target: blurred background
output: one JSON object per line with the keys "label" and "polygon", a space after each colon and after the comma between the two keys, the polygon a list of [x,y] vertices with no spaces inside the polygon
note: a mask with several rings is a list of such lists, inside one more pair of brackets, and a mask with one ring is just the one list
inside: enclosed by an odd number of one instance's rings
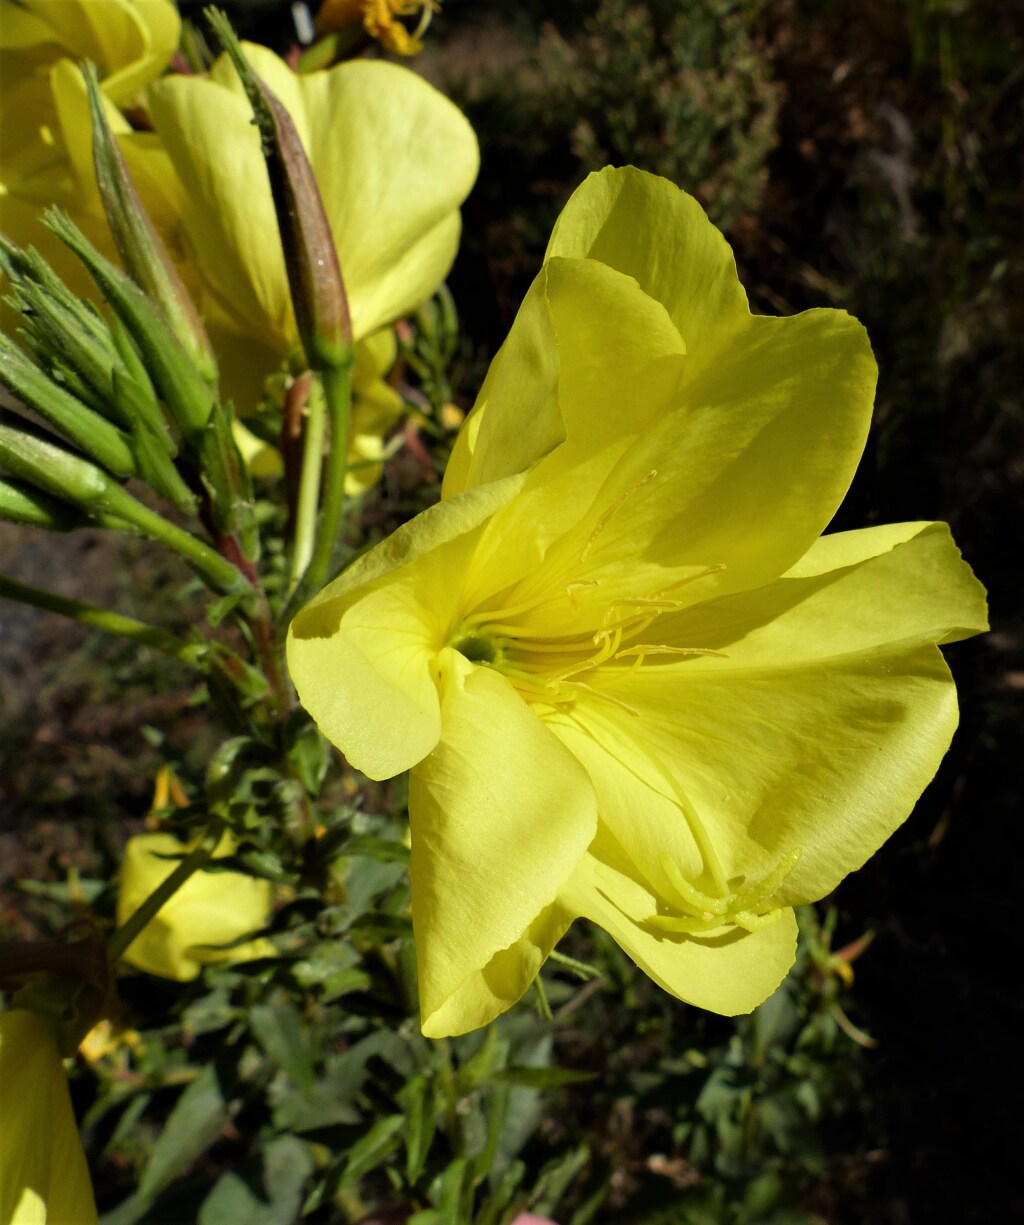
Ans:
{"label": "blurred background", "polygon": [[[451,373],[454,401],[466,409],[538,266],[554,219],[572,190],[593,168],[630,163],[667,177],[696,196],[731,240],[754,310],[783,315],[819,305],[847,309],[867,325],[881,369],[874,427],[858,477],[834,525],[839,529],[907,519],[945,519],[991,596],[992,633],[947,651],[961,694],[961,728],[938,776],[903,829],[822,907],[836,949],[872,932],[842,1014],[858,1036],[841,1077],[824,1080],[816,1124],[785,1137],[786,1120],[764,1125],[802,1171],[792,1215],[678,1217],[632,1207],[628,1220],[826,1221],[839,1225],[1024,1220],[1018,1152],[1021,1069],[1024,844],[1020,836],[1021,695],[1024,691],[1020,591],[1024,425],[1024,197],[1024,17],[1011,0],[542,0],[446,0],[412,64],[463,107],[480,137],[483,169],[464,211],[464,243],[449,284],[462,320],[462,341]],[[204,734],[188,715],[128,653],[28,612],[0,609],[0,718],[4,727],[1,851],[10,875],[59,876],[97,851],[81,831],[84,818],[115,825],[144,813],[154,763],[120,751],[141,722],[183,739]],[[646,1160],[664,1103],[644,1080],[696,1048],[731,1050],[731,1023],[696,1018],[680,1007],[669,1031],[652,1044],[642,1010],[614,1026],[620,1098],[633,1094],[627,1113],[600,1118],[585,1085],[573,1106],[597,1147],[630,1178]],[[104,562],[105,541],[37,538],[5,529],[0,535],[2,569],[73,593],[87,575],[92,599],[129,597],[130,583]],[[225,5],[240,32],[286,52],[294,41],[292,5],[269,0]],[[409,455],[399,453],[378,496],[387,515],[400,517],[412,482]],[[676,1165],[653,1173],[684,1190],[692,1155],[682,1143]],[[131,547],[120,565],[145,570],[159,563]],[[0,895],[6,921],[15,922],[19,905],[11,890]],[[594,1220],[626,1220],[606,1205]]]}

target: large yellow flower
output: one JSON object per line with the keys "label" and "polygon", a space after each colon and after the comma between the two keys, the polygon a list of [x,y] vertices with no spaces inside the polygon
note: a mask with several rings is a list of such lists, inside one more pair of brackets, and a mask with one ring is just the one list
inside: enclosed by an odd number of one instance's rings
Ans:
{"label": "large yellow flower", "polygon": [[92,167],[90,120],[85,88],[76,65],[86,57],[98,65],[109,120],[117,135],[127,137],[122,146],[148,206],[163,228],[177,213],[176,184],[165,156],[151,133],[132,133],[119,108],[132,106],[141,88],[163,71],[177,45],[181,25],[177,10],[170,0],[11,0],[0,0],[0,230],[17,243],[41,246],[78,289],[85,290],[90,282],[52,236],[36,223],[41,212],[54,203],[66,208],[104,250],[112,250]]}
{"label": "large yellow flower", "polygon": [[[315,174],[336,245],[349,301],[354,337],[358,342],[418,307],[436,290],[454,259],[460,232],[459,207],[475,179],[478,157],[474,134],[459,110],[415,73],[391,64],[362,61],[341,64],[328,71],[297,75],[268,49],[246,43],[245,49],[252,66],[291,112]],[[266,374],[299,343],[267,174],[248,102],[229,59],[221,56],[207,77],[168,77],[150,87],[147,95],[154,123],[184,187],[182,222],[202,285],[200,304],[219,354],[246,361],[253,373]]]}
{"label": "large yellow flower", "polygon": [[438,1036],[482,1025],[518,998],[575,915],[600,923],[656,982],[683,999],[726,1015],[749,1010],[774,990],[795,956],[794,906],[821,897],[867,858],[906,817],[947,747],[957,720],[955,690],[937,645],[984,628],[984,597],[941,524],[903,524],[821,537],[852,478],[869,426],[876,371],[865,331],[846,313],[822,309],[783,319],[751,316],[728,246],[694,201],[667,182],[630,169],[593,175],[570,201],[553,234],[546,261],[462,431],[446,477],[443,500],[365,556],[298,615],[290,632],[289,665],[303,704],[354,765],[376,779],[410,768],[413,908],[424,1032]]}
{"label": "large yellow flower", "polygon": [[55,1033],[46,1017],[24,1010],[0,1011],[0,1221],[13,1225],[93,1225],[98,1219],[89,1175],[71,1107],[63,1065]]}

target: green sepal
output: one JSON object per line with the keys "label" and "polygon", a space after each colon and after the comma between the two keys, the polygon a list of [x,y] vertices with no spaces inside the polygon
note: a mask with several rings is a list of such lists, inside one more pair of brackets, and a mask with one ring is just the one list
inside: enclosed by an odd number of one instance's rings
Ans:
{"label": "green sepal", "polygon": [[17,398],[49,420],[68,439],[115,476],[125,478],[136,474],[137,468],[128,439],[117,427],[62,388],[34,364],[6,337],[0,335],[0,382]]}
{"label": "green sepal", "polygon": [[158,306],[168,326],[207,383],[216,387],[218,376],[217,362],[199,315],[162,241],[145,210],[104,112],[95,65],[87,62],[80,68],[87,87],[92,124],[93,160],[97,184],[107,221],[125,269],[150,300]]}
{"label": "green sepal", "polygon": [[84,264],[112,310],[134,341],[148,372],[172,419],[191,446],[198,451],[215,398],[209,384],[166,324],[160,311],[130,279],[102,255],[65,213],[52,207],[44,215],[43,222]]}
{"label": "green sepal", "polygon": [[233,409],[218,402],[214,404],[203,436],[200,454],[203,480],[209,491],[214,524],[219,533],[236,538],[244,556],[251,563],[259,558],[260,545],[250,473],[239,451],[232,432]]}

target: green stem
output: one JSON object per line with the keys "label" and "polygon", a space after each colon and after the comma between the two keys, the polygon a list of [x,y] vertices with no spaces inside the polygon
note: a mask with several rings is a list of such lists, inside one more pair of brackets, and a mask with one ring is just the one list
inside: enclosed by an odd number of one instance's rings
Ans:
{"label": "green stem", "polygon": [[164,905],[195,872],[202,869],[211,859],[223,833],[223,825],[218,822],[208,828],[199,843],[158,886],[121,927],[113,933],[107,943],[107,952],[111,965],[120,959],[143,929],[155,918]]}
{"label": "green stem", "polygon": [[[285,631],[292,618],[304,602],[328,580],[343,513],[348,460],[352,393],[352,359],[339,365],[326,368],[319,376],[330,424],[331,438],[330,452],[326,468],[322,511],[307,565],[297,567],[299,530],[297,525],[295,555],[293,559],[293,588],[280,622],[281,632]],[[306,467],[311,451],[308,433],[300,489],[300,512],[306,475]],[[323,454],[323,422],[321,418],[317,455]],[[318,466],[317,481],[319,486],[320,470]],[[314,403],[311,395],[310,409]]]}
{"label": "green stem", "polygon": [[303,577],[313,555],[320,492],[326,424],[325,402],[321,381],[315,377],[310,387],[306,410],[302,464],[296,510],[296,523],[294,535],[290,579],[290,589],[294,592]]}
{"label": "green stem", "polygon": [[206,649],[204,645],[187,642],[166,631],[137,620],[91,605],[23,584],[0,573],[0,596],[37,608],[62,615],[83,624],[127,639],[170,655],[191,667],[202,668],[202,657]]}
{"label": "green stem", "polygon": [[117,485],[107,492],[105,508],[131,523],[148,536],[183,556],[221,593],[227,594],[243,586],[250,586],[238,568],[212,548],[150,509]]}
{"label": "green stem", "polygon": [[317,590],[328,580],[344,506],[344,492],[348,461],[352,392],[352,357],[347,363],[327,368],[321,375],[326,400],[331,436],[330,454],[328,460],[321,518],[313,553],[305,579],[305,585],[310,592]]}

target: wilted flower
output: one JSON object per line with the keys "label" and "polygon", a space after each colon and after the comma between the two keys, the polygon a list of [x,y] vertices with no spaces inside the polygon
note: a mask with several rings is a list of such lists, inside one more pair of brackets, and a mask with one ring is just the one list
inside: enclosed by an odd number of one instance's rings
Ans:
{"label": "wilted flower", "polygon": [[47,1018],[34,1012],[18,1009],[0,1012],[0,1219],[9,1225],[91,1225],[98,1220],[89,1175],[72,1110],[63,1065],[55,1032]]}
{"label": "wilted flower", "polygon": [[[326,72],[297,75],[267,48],[244,44],[252,68],[286,106],[295,123],[314,172],[337,248],[356,342],[418,307],[440,285],[454,257],[460,232],[459,206],[475,179],[478,158],[475,137],[460,111],[421,78],[396,65],[362,61],[341,64]],[[224,370],[245,365],[251,378],[268,374],[299,342],[265,165],[248,101],[230,61],[222,55],[207,77],[169,77],[150,87],[147,95],[156,128],[184,187],[182,223],[202,285],[200,304]]]}
{"label": "wilted flower", "polygon": [[293,622],[288,664],[304,705],[355,766],[377,779],[411,767],[412,897],[424,1032],[436,1036],[482,1025],[519,997],[576,914],[603,925],[651,977],[677,996],[726,1015],[749,1010],[774,990],[795,956],[794,906],[824,896],[903,822],[947,747],[957,719],[954,685],[936,646],[984,628],[984,597],[941,524],[903,524],[821,537],[854,473],[869,423],[876,370],[864,329],[845,313],[823,309],[784,319],[751,316],[728,246],[694,201],[667,182],[630,169],[593,175],[570,201],[553,234],[546,261],[461,433],[446,478],[443,499],[330,583]]}
{"label": "wilted flower", "polygon": [[[259,939],[229,948],[223,948],[264,925],[273,903],[271,882],[232,871],[200,871],[191,876],[164,905],[122,956],[126,962],[155,975],[185,982],[198,977],[204,964],[225,961],[242,961],[264,956],[273,951],[267,941]],[[170,834],[152,833],[129,838],[124,854],[117,904],[117,923],[121,927],[172,871],[190,848]],[[229,840],[223,840],[216,854],[222,857],[233,851]]]}

